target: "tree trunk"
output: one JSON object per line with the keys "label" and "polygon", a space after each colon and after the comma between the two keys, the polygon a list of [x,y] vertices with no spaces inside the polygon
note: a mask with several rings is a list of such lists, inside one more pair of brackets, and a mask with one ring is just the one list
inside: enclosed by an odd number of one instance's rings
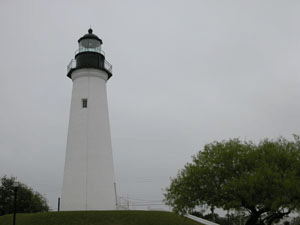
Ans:
{"label": "tree trunk", "polygon": [[211,209],[212,216],[213,222],[215,222],[214,209],[214,207],[209,208]]}
{"label": "tree trunk", "polygon": [[256,213],[255,214],[251,214],[250,218],[249,219],[246,223],[246,225],[255,225],[257,222],[259,218],[260,214]]}

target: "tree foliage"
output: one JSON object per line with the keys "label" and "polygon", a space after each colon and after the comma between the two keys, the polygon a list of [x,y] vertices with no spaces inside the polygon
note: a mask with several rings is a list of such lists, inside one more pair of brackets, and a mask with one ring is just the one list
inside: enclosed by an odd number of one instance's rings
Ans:
{"label": "tree foliage", "polygon": [[[41,212],[45,212],[49,211],[49,207],[45,198],[39,193],[34,191],[30,188],[25,185],[26,184],[19,183],[19,187],[17,189],[17,194],[16,211],[19,213],[28,213]],[[15,179],[14,177],[8,178],[5,176],[1,178],[0,193],[0,216],[2,215],[9,214],[13,213],[14,207],[14,194],[16,189],[13,186]]]}
{"label": "tree foliage", "polygon": [[290,225],[300,225],[300,217],[299,216],[295,218],[291,221]]}
{"label": "tree foliage", "polygon": [[175,212],[185,213],[197,206],[204,205],[221,208],[225,210],[232,209],[249,211],[249,218],[246,224],[270,224],[275,220],[284,216],[299,207],[300,203],[300,141],[299,137],[295,135],[293,141],[289,141],[284,138],[279,138],[275,140],[264,140],[256,144],[251,142],[234,139],[227,141],[215,142],[205,145],[204,149],[194,156],[192,163],[188,163],[178,174],[176,178],[171,179],[171,184],[167,189],[165,195],[165,202],[172,207]]}

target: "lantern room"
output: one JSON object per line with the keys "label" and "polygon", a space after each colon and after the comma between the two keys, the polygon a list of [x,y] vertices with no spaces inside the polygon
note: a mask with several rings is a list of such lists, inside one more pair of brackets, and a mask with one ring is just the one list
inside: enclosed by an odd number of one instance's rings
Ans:
{"label": "lantern room", "polygon": [[98,69],[106,71],[108,75],[108,80],[112,75],[112,67],[110,63],[105,60],[105,54],[102,50],[101,46],[103,43],[102,41],[97,35],[93,34],[93,30],[90,28],[88,31],[88,33],[81,37],[78,41],[79,47],[77,51],[75,53],[75,59],[76,60],[72,59],[68,66],[67,70],[68,70],[67,76],[72,79],[72,73],[75,69],[86,68],[91,68]]}
{"label": "lantern room", "polygon": [[86,34],[78,40],[79,46],[78,52],[91,51],[97,52],[101,53],[101,46],[103,42],[102,41],[99,37],[94,34],[93,35],[93,31],[91,28],[88,30],[88,34]]}

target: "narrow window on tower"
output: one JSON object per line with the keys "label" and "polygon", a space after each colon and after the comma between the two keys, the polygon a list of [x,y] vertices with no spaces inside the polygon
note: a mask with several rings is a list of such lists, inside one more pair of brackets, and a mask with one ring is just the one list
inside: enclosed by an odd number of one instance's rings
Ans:
{"label": "narrow window on tower", "polygon": [[88,100],[86,99],[82,99],[82,108],[87,108],[87,106]]}

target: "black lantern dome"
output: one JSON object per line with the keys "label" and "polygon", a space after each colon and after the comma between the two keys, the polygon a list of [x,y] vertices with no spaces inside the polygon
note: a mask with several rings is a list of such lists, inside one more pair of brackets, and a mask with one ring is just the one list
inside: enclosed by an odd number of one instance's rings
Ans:
{"label": "black lantern dome", "polygon": [[112,75],[112,68],[111,64],[106,61],[105,58],[105,53],[102,51],[101,46],[103,43],[102,41],[97,35],[93,34],[93,30],[90,28],[88,31],[88,33],[81,37],[78,41],[79,47],[77,51],[75,53],[75,60],[71,60],[71,62],[68,67],[68,72],[67,76],[72,79],[71,75],[72,73],[75,69],[84,68],[93,68],[103,70],[107,72],[108,74],[108,80]]}

